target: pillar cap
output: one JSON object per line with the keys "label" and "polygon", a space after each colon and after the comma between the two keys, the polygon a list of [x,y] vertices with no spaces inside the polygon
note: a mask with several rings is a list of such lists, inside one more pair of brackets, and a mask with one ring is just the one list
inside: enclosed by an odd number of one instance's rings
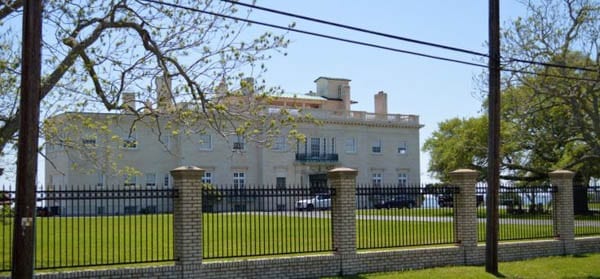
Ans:
{"label": "pillar cap", "polygon": [[189,170],[198,171],[203,170],[203,169],[196,166],[188,165],[190,166],[180,166],[172,170],[173,171],[178,171]]}
{"label": "pillar cap", "polygon": [[334,176],[347,175],[351,175],[356,176],[358,172],[356,169],[349,168],[345,167],[337,167],[339,168],[335,168],[328,171],[328,176]]}
{"label": "pillar cap", "polygon": [[460,180],[464,179],[471,180],[476,180],[479,174],[479,172],[475,170],[469,169],[457,169],[457,170],[450,172],[449,175],[450,176],[452,181],[456,183],[456,180]]}
{"label": "pillar cap", "polygon": [[575,176],[575,172],[572,171],[559,169],[560,170],[556,170],[549,173],[549,177],[552,179],[559,179],[563,178],[567,179],[571,179]]}
{"label": "pillar cap", "polygon": [[175,178],[185,178],[187,177],[195,179],[196,177],[200,178],[205,170],[196,166],[190,166],[181,166],[174,169],[170,171],[170,174]]}
{"label": "pillar cap", "polygon": [[477,172],[476,170],[468,169],[459,169],[455,170],[449,173],[452,174],[477,174]]}

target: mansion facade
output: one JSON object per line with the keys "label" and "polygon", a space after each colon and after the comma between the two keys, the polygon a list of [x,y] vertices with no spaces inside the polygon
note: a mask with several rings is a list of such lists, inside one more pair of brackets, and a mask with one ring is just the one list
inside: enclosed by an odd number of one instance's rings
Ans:
{"label": "mansion facade", "polygon": [[[298,123],[297,131],[306,136],[306,141],[291,142],[286,135],[276,136],[270,146],[258,145],[238,137],[225,138],[209,130],[200,134],[183,134],[158,137],[151,127],[137,124],[134,132],[129,131],[134,116],[122,113],[67,113],[54,118],[82,115],[96,119],[113,118],[109,127],[102,127],[122,136],[123,143],[116,154],[110,158],[117,170],[132,169],[130,174],[113,174],[99,166],[100,157],[74,156],[67,145],[48,144],[46,149],[45,182],[47,189],[57,189],[85,187],[96,189],[125,189],[132,187],[143,189],[159,189],[172,187],[172,179],[168,173],[175,167],[193,165],[206,170],[202,181],[220,187],[230,187],[241,189],[271,185],[276,188],[291,185],[302,187],[315,187],[326,182],[328,170],[340,166],[358,169],[357,183],[372,185],[416,185],[420,182],[419,130],[422,126],[417,115],[391,114],[387,112],[387,93],[381,92],[374,94],[375,112],[351,111],[350,80],[337,78],[320,77],[315,80],[317,90],[303,95],[287,93],[275,96],[269,107],[301,107],[303,112],[307,113],[323,124],[319,125],[307,122]],[[104,144],[97,139],[80,135],[81,143],[99,148]],[[103,208],[87,214],[136,212],[141,208],[131,208],[117,212],[108,212]],[[61,205],[49,205],[59,212]]]}

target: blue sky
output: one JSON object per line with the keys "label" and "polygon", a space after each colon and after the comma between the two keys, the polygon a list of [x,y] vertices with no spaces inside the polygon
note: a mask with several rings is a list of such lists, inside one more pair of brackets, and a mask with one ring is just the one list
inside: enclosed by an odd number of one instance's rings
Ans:
{"label": "blue sky", "polygon": [[[290,32],[287,36],[292,42],[287,50],[288,56],[275,54],[266,64],[268,71],[264,76],[269,86],[281,86],[286,92],[304,93],[315,89],[314,80],[320,76],[350,78],[352,99],[359,102],[351,109],[373,112],[373,95],[379,91],[388,92],[388,112],[393,113],[419,115],[421,123],[426,126],[420,131],[421,145],[437,127],[438,123],[453,117],[469,117],[481,113],[481,100],[474,77],[482,72],[481,68],[440,61],[298,34]],[[487,49],[485,42],[488,37],[488,0],[422,0],[418,1],[398,0],[304,0],[300,1],[258,0],[257,5],[410,38],[458,47],[486,53]],[[285,26],[296,21],[296,28],[371,43],[375,43],[391,47],[474,62],[487,63],[474,57],[389,39],[344,30],[259,11],[255,11],[250,15],[251,19]],[[500,13],[502,25],[525,13],[525,7],[516,0],[502,0]],[[428,154],[421,152],[421,182],[432,181],[427,172]],[[254,25],[249,28],[249,32],[281,31]],[[0,176],[0,184],[14,184],[14,177]],[[42,175],[44,166],[40,159],[39,170]],[[39,176],[39,181],[43,181],[43,176]]]}
{"label": "blue sky", "polygon": [[[419,114],[421,123],[425,125],[420,131],[421,145],[437,127],[438,123],[453,117],[470,117],[482,112],[480,95],[475,76],[483,72],[480,68],[414,56],[324,39],[291,32],[288,37],[292,42],[287,50],[288,56],[276,55],[266,63],[268,71],[265,75],[268,85],[277,85],[289,92],[304,93],[315,89],[314,79],[320,76],[350,78],[352,99],[358,101],[352,110],[373,111],[373,95],[381,90],[388,93],[388,113]],[[488,1],[480,0],[424,0],[420,1],[360,0],[349,1],[335,0],[319,1],[315,0],[293,1],[259,0],[257,5],[396,35],[441,44],[487,53],[488,23]],[[442,50],[340,29],[258,11],[253,11],[250,19],[283,25],[296,21],[296,28],[423,53],[486,64],[486,60],[480,61],[475,57]],[[525,7],[516,0],[503,0],[500,5],[501,24],[508,23],[517,17],[525,15]],[[421,151],[421,182],[428,182],[432,180],[427,172],[429,156]],[[266,27],[252,26],[259,30],[267,30]]]}

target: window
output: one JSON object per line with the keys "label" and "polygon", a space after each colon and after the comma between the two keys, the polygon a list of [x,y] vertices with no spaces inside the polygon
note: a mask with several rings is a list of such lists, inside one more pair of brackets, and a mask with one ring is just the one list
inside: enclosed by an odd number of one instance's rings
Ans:
{"label": "window", "polygon": [[405,155],[403,154],[407,154],[407,143],[404,141],[403,141],[399,143],[397,150],[398,154]]}
{"label": "window", "polygon": [[372,181],[373,187],[381,187],[382,185],[382,174],[380,173],[373,173],[372,176]]}
{"label": "window", "polygon": [[276,177],[276,189],[285,189],[286,187],[286,177]]}
{"label": "window", "polygon": [[245,185],[245,173],[243,172],[234,172],[233,175],[233,184],[235,189],[244,189]]}
{"label": "window", "polygon": [[233,141],[233,150],[243,150],[245,149],[244,145],[245,141],[243,137],[244,136],[234,136]]}
{"label": "window", "polygon": [[123,175],[124,186],[127,187],[132,187],[136,186],[137,182],[137,177],[134,175],[130,175],[127,174]]}
{"label": "window", "polygon": [[200,135],[199,148],[201,150],[207,151],[212,150],[212,139],[211,135],[207,134],[203,134],[205,135]]}
{"label": "window", "polygon": [[356,153],[357,151],[357,142],[355,138],[346,138],[345,143],[344,149],[346,153]]}
{"label": "window", "polygon": [[274,140],[274,144],[272,148],[272,150],[279,151],[285,151],[287,148],[287,138],[284,136],[277,136]]}
{"label": "window", "polygon": [[154,173],[146,173],[145,176],[146,180],[145,185],[148,187],[155,187],[156,185],[156,174]]}
{"label": "window", "polygon": [[381,140],[377,140],[373,142],[372,148],[372,152],[375,153],[381,153],[382,151],[382,142]]}
{"label": "window", "polygon": [[408,177],[407,173],[399,173],[398,176],[398,185],[401,186],[407,186],[408,184]]}
{"label": "window", "polygon": [[202,183],[208,184],[212,184],[212,173],[210,172],[204,172],[204,173],[201,179]]}
{"label": "window", "polygon": [[96,138],[94,137],[85,137],[80,140],[82,140],[82,144],[86,147],[96,147]]}
{"label": "window", "polygon": [[163,178],[163,186],[165,187],[169,187],[170,185],[170,174],[168,173],[166,173]]}
{"label": "window", "polygon": [[310,156],[313,157],[319,157],[320,155],[320,145],[321,139],[319,138],[311,138],[310,141]]}
{"label": "window", "polygon": [[103,172],[97,172],[97,187],[103,187],[105,183],[105,177]]}
{"label": "window", "polygon": [[122,147],[125,149],[136,149],[138,145],[138,142],[134,133],[123,136],[122,139],[123,140]]}

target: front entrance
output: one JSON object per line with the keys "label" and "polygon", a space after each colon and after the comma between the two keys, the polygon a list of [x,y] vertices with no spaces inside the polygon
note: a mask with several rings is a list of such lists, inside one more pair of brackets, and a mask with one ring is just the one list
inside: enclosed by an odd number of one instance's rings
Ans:
{"label": "front entrance", "polygon": [[313,174],[309,175],[309,187],[311,195],[314,194],[329,192],[327,190],[327,174],[325,173],[321,173],[319,174]]}

